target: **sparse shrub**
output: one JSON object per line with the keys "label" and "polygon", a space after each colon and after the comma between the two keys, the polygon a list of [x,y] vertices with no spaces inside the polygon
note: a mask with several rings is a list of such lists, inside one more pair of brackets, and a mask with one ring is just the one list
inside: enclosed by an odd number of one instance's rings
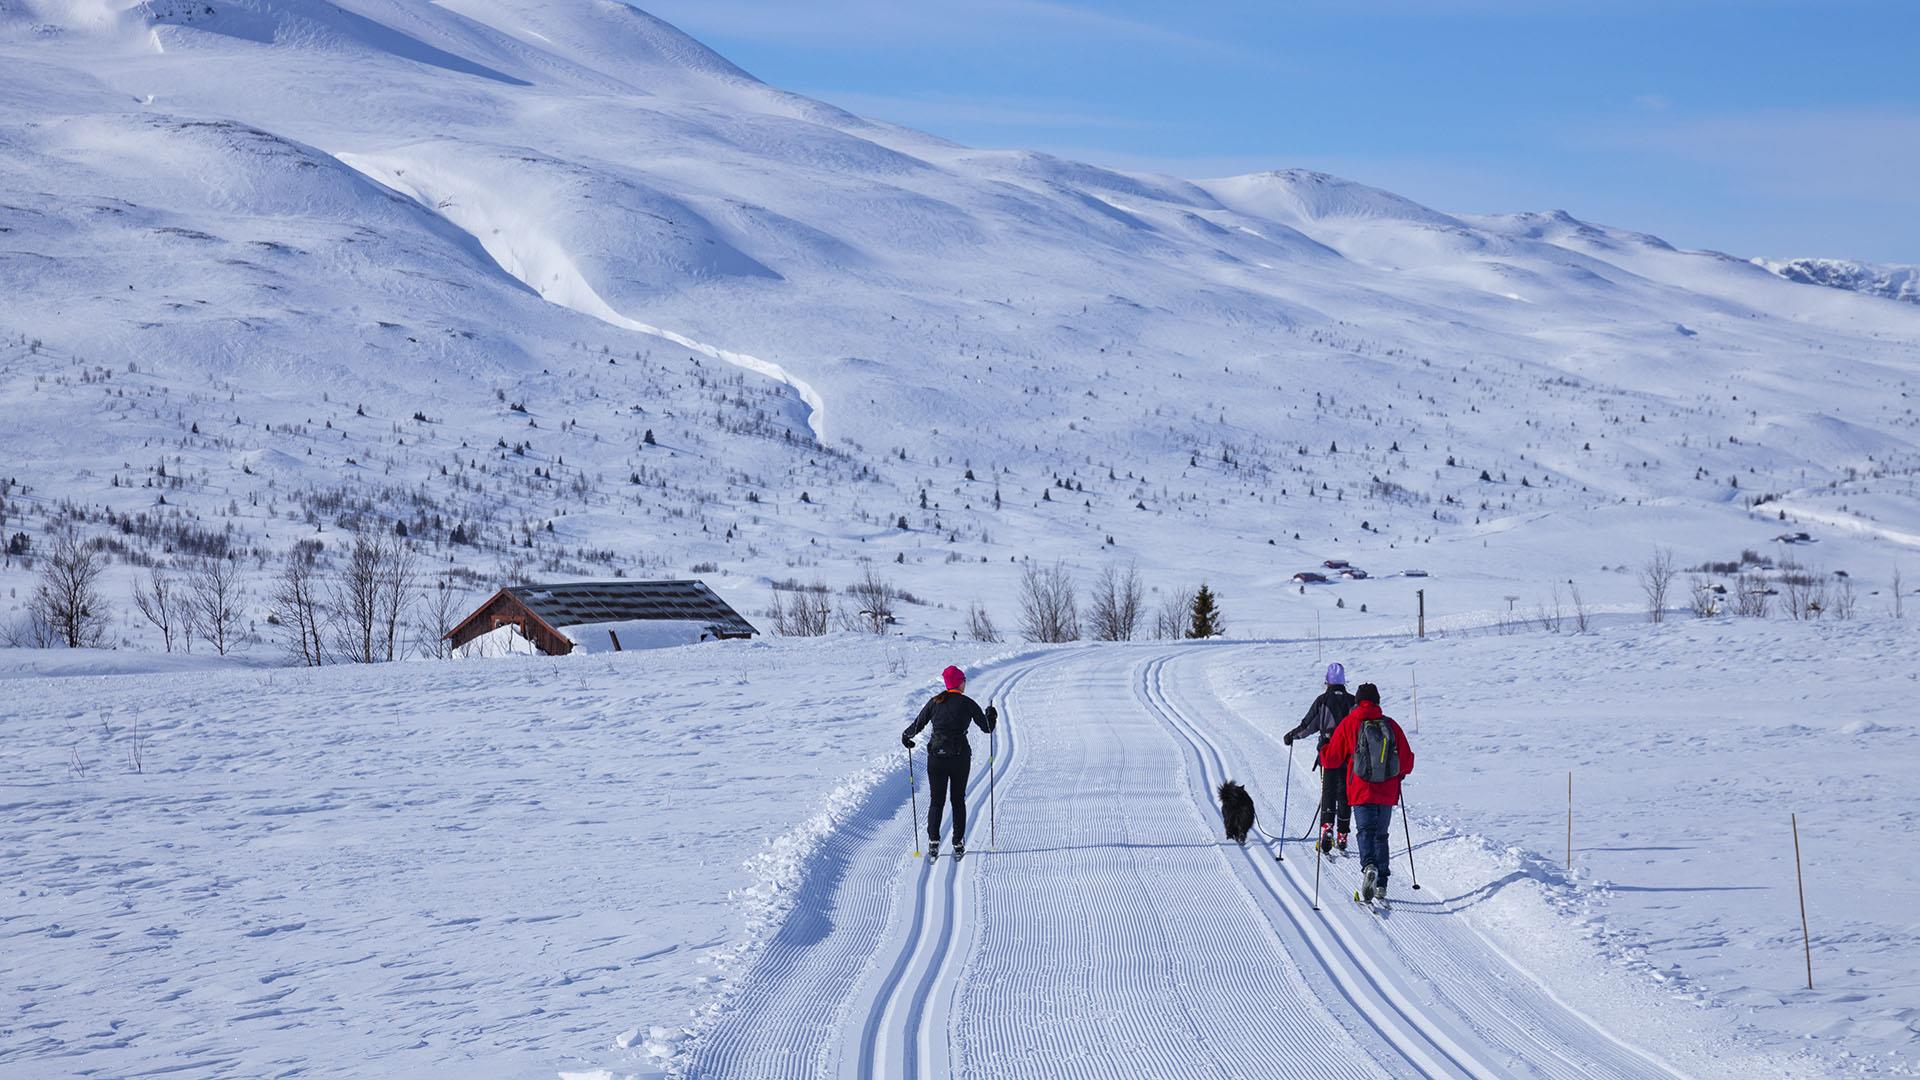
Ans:
{"label": "sparse shrub", "polygon": [[1030,562],[1023,568],[1021,586],[1021,632],[1028,640],[1043,643],[1055,643],[1079,640],[1081,633],[1074,583],[1063,562],[1056,562],[1046,569]]}
{"label": "sparse shrub", "polygon": [[1662,623],[1672,583],[1678,572],[1671,549],[1658,546],[1638,572],[1638,581],[1646,599],[1649,622]]}
{"label": "sparse shrub", "polygon": [[1143,590],[1137,567],[1130,565],[1123,573],[1114,564],[1107,564],[1097,576],[1089,600],[1088,624],[1093,639],[1103,641],[1130,641],[1137,635],[1143,619]]}
{"label": "sparse shrub", "polygon": [[971,639],[978,642],[997,643],[1001,641],[999,632],[988,612],[980,603],[974,602],[969,605],[968,616],[968,634]]}

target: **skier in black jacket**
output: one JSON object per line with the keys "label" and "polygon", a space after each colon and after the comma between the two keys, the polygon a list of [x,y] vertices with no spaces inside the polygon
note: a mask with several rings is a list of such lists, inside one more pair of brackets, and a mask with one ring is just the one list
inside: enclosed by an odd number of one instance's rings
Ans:
{"label": "skier in black jacket", "polygon": [[950,666],[942,673],[945,690],[928,701],[903,733],[902,742],[909,750],[915,746],[914,736],[931,725],[926,757],[930,791],[927,825],[929,858],[938,856],[939,832],[945,804],[950,794],[953,805],[954,855],[963,855],[966,824],[965,788],[970,772],[969,724],[973,724],[990,733],[997,727],[998,710],[990,704],[984,712],[964,691],[967,677],[958,667]]}
{"label": "skier in black jacket", "polygon": [[[1317,734],[1316,763],[1318,768],[1318,751],[1324,749],[1336,728],[1354,707],[1356,699],[1346,690],[1344,666],[1335,661],[1327,667],[1325,678],[1326,688],[1312,703],[1298,726],[1283,737],[1283,743],[1289,746],[1298,738],[1311,732]],[[1318,846],[1322,853],[1330,852],[1336,844],[1341,852],[1347,851],[1352,812],[1347,797],[1346,766],[1336,770],[1322,770],[1322,789],[1319,810],[1321,828]],[[1335,834],[1336,817],[1338,828]]]}

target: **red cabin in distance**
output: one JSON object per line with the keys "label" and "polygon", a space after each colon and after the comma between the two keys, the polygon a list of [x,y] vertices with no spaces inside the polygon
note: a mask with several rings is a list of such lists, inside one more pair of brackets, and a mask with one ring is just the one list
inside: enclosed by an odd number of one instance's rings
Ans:
{"label": "red cabin in distance", "polygon": [[503,587],[444,636],[457,649],[501,627],[511,625],[545,655],[566,655],[574,650],[575,643],[561,628],[583,624],[662,620],[705,624],[704,640],[753,637],[758,631],[701,581],[615,581]]}

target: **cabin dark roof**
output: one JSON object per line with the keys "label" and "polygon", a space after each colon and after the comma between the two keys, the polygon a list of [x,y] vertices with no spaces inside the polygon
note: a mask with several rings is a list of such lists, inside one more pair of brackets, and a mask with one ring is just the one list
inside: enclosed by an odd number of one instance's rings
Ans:
{"label": "cabin dark roof", "polygon": [[620,581],[508,586],[505,591],[554,628],[577,624],[656,619],[693,621],[709,625],[718,636],[741,637],[754,635],[758,631],[700,580],[672,581]]}

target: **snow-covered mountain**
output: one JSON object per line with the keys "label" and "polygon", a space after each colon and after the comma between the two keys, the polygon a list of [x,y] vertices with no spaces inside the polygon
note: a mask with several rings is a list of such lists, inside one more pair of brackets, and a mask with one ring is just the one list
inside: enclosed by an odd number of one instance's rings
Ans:
{"label": "snow-covered mountain", "polygon": [[[1381,569],[1440,568],[1455,578],[1441,610],[1513,608],[1572,578],[1607,601],[1631,601],[1626,565],[1668,542],[1689,562],[1765,547],[1782,519],[1819,525],[1832,566],[1875,571],[1920,533],[1920,513],[1901,495],[1920,463],[1913,410],[1920,310],[1789,282],[1752,263],[1554,214],[1450,215],[1348,180],[1296,170],[1201,181],[1128,174],[1025,151],[975,150],[768,87],[663,22],[614,0],[197,0],[0,2],[0,399],[8,405],[6,529],[39,537],[60,517],[115,536],[128,561],[220,549],[258,558],[357,523],[400,524],[462,584],[528,575],[681,574],[695,564],[744,609],[763,607],[772,578],[850,580],[863,563],[890,563],[895,585],[956,610],[979,598],[1006,613],[1017,558],[1138,562],[1156,588],[1210,579],[1242,598],[1240,630],[1412,616],[1411,588],[1300,595],[1287,577],[1336,553]],[[957,610],[910,611],[915,629],[957,627]]]}
{"label": "snow-covered mountain", "polygon": [[1920,267],[1897,265],[1878,265],[1838,259],[1796,258],[1785,260],[1754,259],[1755,263],[1790,281],[1844,289],[1920,305]]}

